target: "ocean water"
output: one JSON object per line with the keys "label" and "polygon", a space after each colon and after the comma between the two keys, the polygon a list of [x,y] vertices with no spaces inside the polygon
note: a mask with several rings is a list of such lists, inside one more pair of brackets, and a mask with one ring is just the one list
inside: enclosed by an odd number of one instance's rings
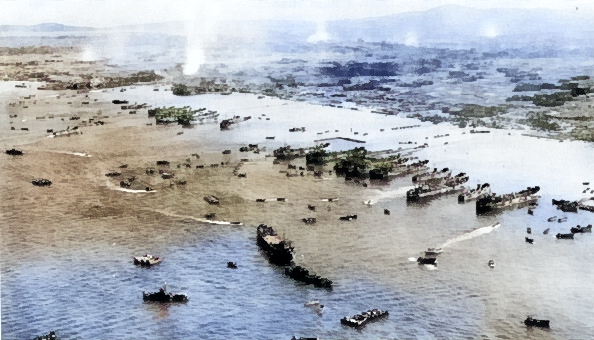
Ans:
{"label": "ocean water", "polygon": [[[455,194],[436,197],[417,203],[406,203],[405,189],[412,185],[410,176],[396,178],[390,182],[374,182],[366,189],[376,205],[359,207],[357,220],[305,226],[299,222],[302,212],[287,211],[287,219],[295,224],[278,229],[296,246],[295,262],[335,282],[331,290],[302,285],[285,276],[282,268],[270,264],[256,245],[256,226],[212,225],[181,217],[143,215],[67,221],[50,217],[34,220],[42,234],[24,237],[9,232],[12,225],[24,223],[20,214],[2,211],[3,241],[1,278],[2,288],[2,339],[29,339],[55,329],[60,339],[289,339],[293,336],[341,339],[588,339],[594,332],[592,283],[594,279],[594,234],[577,234],[574,240],[557,240],[554,235],[578,224],[583,226],[594,222],[592,212],[564,213],[552,206],[551,199],[580,199],[585,188],[582,182],[594,183],[594,145],[580,142],[563,142],[524,136],[520,130],[494,130],[489,134],[469,134],[467,129],[422,123],[406,118],[271,99],[245,94],[182,97],[140,86],[122,93],[124,99],[156,105],[190,105],[219,111],[222,119],[237,115],[253,117],[222,133],[214,122],[185,129],[181,139],[204,138],[210,140],[214,150],[254,143],[268,146],[268,152],[281,145],[310,146],[318,139],[338,136],[364,139],[367,150],[411,148],[398,142],[429,143],[429,147],[413,154],[430,160],[429,166],[467,172],[470,186],[489,181],[494,192],[507,193],[539,184],[542,195],[532,216],[525,207],[476,216],[474,203],[459,204]],[[171,292],[185,292],[189,297],[188,303],[165,305],[142,302],[142,291],[156,291],[165,281]],[[357,330],[340,324],[340,318],[373,308],[389,310],[390,316]],[[445,246],[436,266],[419,266],[414,260],[425,248]],[[164,257],[163,263],[151,268],[134,267],[130,256],[147,252]],[[551,320],[551,330],[528,328],[522,324],[527,315]],[[321,316],[303,305],[314,299],[327,306]],[[534,244],[525,244],[526,228],[531,227]],[[550,216],[567,217],[566,223],[546,222]],[[55,238],[67,234],[67,247],[61,247]],[[58,209],[58,200],[48,200],[46,209]],[[306,126],[306,132],[289,133],[288,128]],[[227,269],[226,261],[237,261],[238,269]],[[392,130],[391,128],[418,124],[422,127]],[[331,141],[336,149],[352,147],[348,142],[338,146]],[[323,204],[335,210],[340,201]],[[96,92],[97,99],[114,94]],[[487,267],[488,260],[495,260],[495,269]],[[391,215],[383,215],[383,208],[391,209]],[[548,235],[541,234],[545,228],[551,228]],[[134,205],[122,209],[133,211]]]}

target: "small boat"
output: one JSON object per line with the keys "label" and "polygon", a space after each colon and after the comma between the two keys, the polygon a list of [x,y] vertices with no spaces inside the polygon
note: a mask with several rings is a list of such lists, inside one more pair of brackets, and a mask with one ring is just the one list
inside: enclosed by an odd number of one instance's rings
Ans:
{"label": "small boat", "polygon": [[384,214],[386,215],[390,215],[390,210],[386,209],[384,209]]}
{"label": "small boat", "polygon": [[208,195],[204,197],[204,200],[210,204],[219,204],[219,200],[216,196],[212,195]]}
{"label": "small boat", "polygon": [[534,319],[530,316],[528,316],[524,322],[525,325],[528,326],[532,326],[545,328],[549,328],[549,320],[542,320]]}
{"label": "small boat", "polygon": [[56,337],[55,331],[50,331],[48,334],[35,337],[33,340],[57,340],[57,335]]}
{"label": "small boat", "polygon": [[389,315],[389,311],[383,311],[378,309],[374,309],[349,317],[345,317],[340,320],[341,324],[353,327],[360,327],[373,320],[376,320],[383,317]]}
{"label": "small boat", "polygon": [[525,242],[532,244],[533,244],[534,240],[535,239],[533,239],[526,237],[525,238]]}
{"label": "small boat", "polygon": [[592,232],[592,226],[591,224],[586,227],[582,227],[579,225],[576,226],[571,228],[571,232],[572,234],[579,233],[585,233]]}
{"label": "small boat", "polygon": [[234,262],[227,262],[227,268],[236,269],[238,268],[236,263]]}
{"label": "small boat", "polygon": [[495,266],[495,264],[493,260],[489,260],[488,262],[488,266],[491,268],[494,268]]}
{"label": "small boat", "polygon": [[428,248],[425,252],[425,256],[436,256],[442,253],[443,251],[443,249],[441,248]]}
{"label": "small boat", "polygon": [[276,138],[273,136],[271,137],[266,137],[266,139],[273,140]]}
{"label": "small boat", "polygon": [[583,182],[583,185],[588,185],[591,183],[587,182]]}
{"label": "small boat", "polygon": [[152,265],[160,263],[163,260],[159,257],[156,257],[152,255],[148,254],[144,254],[146,255],[135,257],[133,257],[133,261],[135,265],[147,266],[149,267]]}
{"label": "small boat", "polygon": [[434,258],[428,258],[418,257],[417,260],[418,264],[421,265],[431,264],[432,265],[436,265],[436,261],[437,259],[433,257]]}
{"label": "small boat", "polygon": [[14,149],[6,150],[5,153],[9,155],[18,156],[23,155],[23,152],[20,150],[16,149],[12,148]]}
{"label": "small boat", "polygon": [[548,218],[547,221],[550,222],[555,222],[553,221],[557,220],[557,216],[555,216]]}
{"label": "small boat", "polygon": [[527,233],[530,234],[531,234],[531,228],[529,227],[527,227]]}
{"label": "small boat", "polygon": [[558,223],[562,223],[567,221],[567,217],[564,217],[557,220]]}
{"label": "small boat", "polygon": [[49,186],[53,183],[50,180],[46,179],[36,179],[32,181],[32,184],[38,186]]}
{"label": "small boat", "polygon": [[544,235],[545,233],[545,235],[549,233],[550,229],[551,228],[548,228],[544,230],[543,233]]}
{"label": "small boat", "polygon": [[574,239],[574,234],[572,233],[568,233],[564,234],[558,233],[556,236],[557,239]]}
{"label": "small boat", "polygon": [[160,288],[158,292],[151,293],[147,293],[143,292],[143,301],[160,302],[168,303],[171,302],[188,302],[188,297],[184,294],[175,294],[166,292],[166,285],[165,288]]}

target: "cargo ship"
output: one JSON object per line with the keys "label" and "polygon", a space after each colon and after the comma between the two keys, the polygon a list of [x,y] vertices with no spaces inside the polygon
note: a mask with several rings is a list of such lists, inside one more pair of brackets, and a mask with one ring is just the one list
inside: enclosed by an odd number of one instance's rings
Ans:
{"label": "cargo ship", "polygon": [[263,224],[260,224],[257,228],[257,242],[261,249],[267,253],[270,261],[272,263],[283,266],[292,264],[293,258],[293,247],[284,239],[277,235],[273,228]]}

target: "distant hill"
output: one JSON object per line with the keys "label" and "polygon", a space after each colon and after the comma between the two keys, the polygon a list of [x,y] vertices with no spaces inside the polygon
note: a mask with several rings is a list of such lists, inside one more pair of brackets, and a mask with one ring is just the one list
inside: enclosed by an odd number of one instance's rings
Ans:
{"label": "distant hill", "polygon": [[0,25],[0,31],[7,32],[64,32],[87,31],[92,31],[96,30],[95,28],[87,27],[70,26],[54,23],[42,23],[44,24],[32,25]]}
{"label": "distant hill", "polygon": [[552,44],[583,47],[584,42],[589,46],[594,46],[594,21],[576,10],[558,11],[547,9],[477,9],[453,5],[447,5],[420,12],[411,12],[381,17],[351,20],[335,20],[327,23],[327,31],[333,40],[344,41],[362,39],[366,41],[377,41],[396,42],[422,46],[443,43],[485,42],[506,45],[548,41]]}

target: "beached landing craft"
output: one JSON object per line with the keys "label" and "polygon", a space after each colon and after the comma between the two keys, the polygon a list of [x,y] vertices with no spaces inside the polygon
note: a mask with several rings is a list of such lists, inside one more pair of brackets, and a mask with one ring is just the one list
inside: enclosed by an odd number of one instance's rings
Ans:
{"label": "beached landing craft", "polygon": [[458,202],[463,203],[478,199],[484,196],[490,195],[491,191],[489,183],[483,184],[477,184],[477,189],[470,189],[470,187],[466,187],[463,191],[458,197]]}
{"label": "beached landing craft", "polygon": [[136,257],[132,257],[133,259],[133,263],[136,265],[146,266],[150,267],[152,265],[160,263],[163,260],[159,257],[156,257],[152,255],[148,254],[144,254],[146,255]]}
{"label": "beached landing craft", "polygon": [[357,328],[362,326],[371,321],[379,319],[389,315],[389,311],[383,311],[378,309],[374,309],[349,317],[345,317],[340,320],[341,324]]}
{"label": "beached landing craft", "polygon": [[436,167],[432,172],[429,172],[413,176],[412,179],[413,183],[416,183],[424,181],[431,179],[440,178],[450,177],[451,175],[451,171],[447,168],[445,168],[440,171],[438,171]]}
{"label": "beached landing craft", "polygon": [[443,183],[433,185],[428,182],[407,191],[407,201],[417,201],[423,198],[447,193],[461,190],[464,188],[462,184],[467,182],[469,178],[465,173],[461,173],[453,177],[446,177],[435,179]]}
{"label": "beached landing craft", "polygon": [[268,255],[270,262],[279,265],[290,265],[293,260],[293,247],[289,244],[275,232],[273,228],[263,224],[260,224],[257,228],[257,243]]}
{"label": "beached landing craft", "polygon": [[476,202],[476,213],[478,214],[485,213],[494,209],[498,209],[536,202],[541,196],[535,194],[541,189],[538,185],[534,187],[529,187],[525,190],[515,193],[503,195],[494,195],[479,198]]}

